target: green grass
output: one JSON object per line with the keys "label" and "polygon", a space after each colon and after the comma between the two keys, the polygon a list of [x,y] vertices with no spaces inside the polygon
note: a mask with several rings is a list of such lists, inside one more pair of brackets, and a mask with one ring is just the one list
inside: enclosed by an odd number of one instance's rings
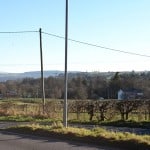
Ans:
{"label": "green grass", "polygon": [[61,123],[62,122],[55,122],[50,126],[42,126],[38,124],[34,124],[25,126],[20,126],[7,129],[7,130],[21,133],[44,136],[49,137],[54,137],[71,140],[76,140],[76,141],[92,143],[93,144],[113,147],[124,148],[130,150],[130,149],[134,149],[139,150],[137,149],[144,150],[149,149],[150,147],[150,136],[148,135],[141,136],[129,133],[113,132],[107,131],[104,129],[100,128],[96,128],[89,130],[90,129],[78,128],[69,127],[65,129]]}
{"label": "green grass", "polygon": [[22,122],[34,121],[36,120],[32,117],[28,116],[0,116],[0,121],[9,121]]}
{"label": "green grass", "polygon": [[57,119],[44,118],[43,116],[34,116],[36,117],[28,116],[23,116],[19,115],[17,116],[0,116],[0,121],[5,121],[20,122],[36,122],[34,123],[38,122],[37,123],[45,124],[49,124],[55,121],[60,121]]}

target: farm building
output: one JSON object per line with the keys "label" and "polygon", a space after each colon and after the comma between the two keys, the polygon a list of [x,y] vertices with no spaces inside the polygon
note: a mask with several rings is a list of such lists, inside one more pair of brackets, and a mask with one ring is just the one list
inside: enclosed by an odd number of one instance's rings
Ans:
{"label": "farm building", "polygon": [[12,90],[13,91],[8,91],[7,90],[6,95],[7,99],[9,97],[17,97],[18,96],[17,92]]}
{"label": "farm building", "polygon": [[141,99],[143,97],[143,93],[142,90],[137,89],[133,89],[127,90],[120,89],[118,92],[118,100],[123,100],[136,99]]}
{"label": "farm building", "polygon": [[0,99],[3,99],[3,94],[0,94]]}

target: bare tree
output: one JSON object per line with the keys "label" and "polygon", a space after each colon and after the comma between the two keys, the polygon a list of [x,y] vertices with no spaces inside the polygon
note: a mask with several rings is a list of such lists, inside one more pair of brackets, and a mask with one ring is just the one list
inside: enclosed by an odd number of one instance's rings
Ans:
{"label": "bare tree", "polygon": [[121,119],[124,120],[128,120],[129,114],[131,112],[134,110],[135,110],[140,106],[141,102],[140,100],[126,100],[122,101],[118,101],[116,105],[116,109],[120,112],[121,116]]}
{"label": "bare tree", "polygon": [[105,121],[103,120],[108,119],[106,116],[107,111],[109,110],[113,110],[113,108],[115,105],[115,101],[111,100],[107,101],[102,100],[104,101],[96,101],[96,105],[97,109],[98,110],[100,114],[99,117],[99,121]]}

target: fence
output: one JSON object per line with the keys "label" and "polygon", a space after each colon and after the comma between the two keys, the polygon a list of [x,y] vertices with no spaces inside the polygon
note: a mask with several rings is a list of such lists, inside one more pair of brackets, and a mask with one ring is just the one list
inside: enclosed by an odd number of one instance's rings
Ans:
{"label": "fence", "polygon": [[[96,101],[90,100],[69,100],[68,103],[68,119],[71,120],[91,121],[94,120],[99,121],[110,120],[108,121],[115,120],[121,120],[119,119],[128,120],[134,120],[139,121],[150,120],[150,100],[130,100],[126,101],[108,100],[100,100]],[[31,103],[15,102],[11,101],[3,102],[0,103],[0,114],[2,115],[31,116],[37,118],[43,117],[47,118],[56,119],[62,119],[63,109],[63,101],[61,100],[49,100],[46,102],[45,109],[45,114],[43,114],[42,104],[40,103]]]}

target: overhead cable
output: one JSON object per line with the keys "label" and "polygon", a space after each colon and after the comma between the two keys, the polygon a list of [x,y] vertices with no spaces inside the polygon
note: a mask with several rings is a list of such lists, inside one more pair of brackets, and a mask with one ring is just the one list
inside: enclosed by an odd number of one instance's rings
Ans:
{"label": "overhead cable", "polygon": [[[77,43],[86,45],[99,48],[108,50],[122,53],[133,55],[144,57],[146,57],[150,58],[150,55],[148,55],[137,53],[132,52],[128,51],[120,50],[121,49],[116,49],[112,48],[99,45],[87,42],[76,40],[68,38],[69,41],[75,42]],[[0,32],[0,34],[14,34],[29,33],[36,33],[40,31],[15,31],[13,32]],[[58,35],[46,32],[41,32],[44,34],[54,37],[62,39],[65,39],[65,37]]]}
{"label": "overhead cable", "polygon": [[18,31],[10,32],[12,31],[8,32],[0,32],[0,34],[11,34],[24,33],[36,33],[40,31]]}
{"label": "overhead cable", "polygon": [[[116,49],[103,46],[99,45],[86,42],[81,41],[68,38],[69,41],[75,42],[81,44],[87,45],[90,46],[104,49],[112,51],[114,51],[127,54],[139,56],[144,57],[150,57],[149,55],[141,54],[127,51]],[[41,33],[45,34],[58,38],[65,39],[65,37],[53,34],[44,32]]]}

